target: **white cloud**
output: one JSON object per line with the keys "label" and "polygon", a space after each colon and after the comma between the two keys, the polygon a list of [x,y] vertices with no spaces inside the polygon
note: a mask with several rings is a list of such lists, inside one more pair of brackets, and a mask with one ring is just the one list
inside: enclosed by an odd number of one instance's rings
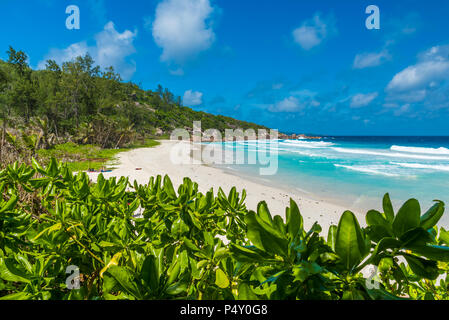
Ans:
{"label": "white cloud", "polygon": [[89,52],[89,48],[86,42],[78,42],[80,43],[75,43],[71,45],[65,49],[51,49],[49,53],[46,55],[45,59],[38,63],[38,69],[44,69],[46,66],[46,61],[50,59],[55,60],[59,64],[70,61],[79,56],[83,56]]}
{"label": "white cloud", "polygon": [[202,101],[203,93],[196,91],[188,90],[184,93],[183,100],[183,104],[187,106],[194,106],[201,105],[202,103]]}
{"label": "white cloud", "polygon": [[304,106],[296,97],[290,96],[280,101],[273,105],[269,105],[269,110],[272,112],[294,112],[302,110]]}
{"label": "white cloud", "polygon": [[410,110],[410,104],[406,104],[402,106],[398,109],[394,111],[394,115],[396,116],[400,116],[406,113]]}
{"label": "white cloud", "polygon": [[387,90],[392,91],[401,92],[411,90],[422,90],[428,87],[434,87],[441,81],[449,78],[449,46],[436,46],[419,55],[417,64],[408,67],[396,74],[387,86]]}
{"label": "white cloud", "polygon": [[365,53],[357,54],[354,60],[353,67],[353,68],[357,69],[361,69],[369,67],[373,67],[378,66],[391,59],[391,56],[387,50],[384,50],[380,52]]}
{"label": "white cloud", "polygon": [[362,94],[357,94],[352,97],[350,107],[353,108],[357,108],[364,107],[368,105],[376,98],[377,98],[378,94],[377,92],[372,92],[374,93]]}
{"label": "white cloud", "polygon": [[332,17],[323,20],[317,12],[312,19],[307,20],[303,22],[301,26],[293,31],[293,35],[294,41],[298,44],[305,50],[309,50],[317,46],[323,42],[326,38],[336,33],[336,29],[335,24]]}
{"label": "white cloud", "polygon": [[209,49],[215,40],[215,34],[210,24],[210,19],[214,10],[211,5],[209,0],[164,0],[157,5],[155,17],[152,26],[152,35],[157,45],[163,49],[161,60],[167,62],[174,62],[179,64],[205,50]]}
{"label": "white cloud", "polygon": [[321,105],[321,103],[315,100],[313,100],[310,102],[310,106],[315,107],[317,107]]}
{"label": "white cloud", "polygon": [[122,33],[116,31],[113,23],[109,22],[105,27],[103,31],[95,36],[97,45],[96,58],[97,63],[102,67],[106,67],[110,65],[116,66],[117,70],[119,70],[123,77],[127,79],[133,75],[136,69],[135,64],[129,64],[124,61],[124,58],[136,52],[133,42],[137,35],[137,31],[133,32],[126,30]]}
{"label": "white cloud", "polygon": [[403,92],[394,92],[394,94],[390,94],[390,96],[386,99],[389,101],[394,100],[392,101],[397,100],[409,103],[414,103],[423,101],[426,97],[428,92],[424,89],[420,89],[422,90],[411,90]]}
{"label": "white cloud", "polygon": [[126,29],[122,34],[116,30],[113,22],[107,23],[102,31],[95,35],[96,46],[88,46],[86,41],[75,43],[64,49],[51,49],[49,53],[45,57],[38,65],[39,70],[45,68],[46,61],[50,59],[54,60],[59,64],[70,61],[79,56],[83,56],[88,53],[92,56],[96,63],[103,68],[113,66],[116,71],[120,73],[123,79],[130,79],[136,70],[135,62],[127,61],[127,57],[135,53],[135,49],[133,43],[137,35],[137,31],[132,32]]}
{"label": "white cloud", "polygon": [[274,90],[279,90],[283,88],[284,86],[284,84],[282,83],[273,83],[272,88]]}
{"label": "white cloud", "polygon": [[315,97],[318,94],[307,89],[302,89],[304,90],[293,91],[289,93],[289,96],[273,104],[265,105],[269,111],[274,112],[300,112],[313,108],[320,106],[320,102],[315,99]]}
{"label": "white cloud", "polygon": [[176,68],[178,69],[170,70],[169,69],[169,73],[172,75],[177,76],[183,76],[184,74],[184,70],[181,68]]}
{"label": "white cloud", "polygon": [[402,71],[395,75],[388,85],[387,90],[393,90],[402,91],[421,88],[430,85],[435,86],[435,82],[443,79],[449,76],[449,61],[427,61],[408,67]]}

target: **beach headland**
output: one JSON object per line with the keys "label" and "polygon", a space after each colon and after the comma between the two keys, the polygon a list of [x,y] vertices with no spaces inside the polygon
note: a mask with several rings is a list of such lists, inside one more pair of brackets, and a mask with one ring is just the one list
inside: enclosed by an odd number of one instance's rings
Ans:
{"label": "beach headland", "polygon": [[[213,188],[216,195],[220,186],[226,194],[235,186],[240,193],[244,188],[247,193],[246,204],[248,209],[256,211],[259,201],[266,201],[272,215],[279,215],[285,219],[285,209],[289,206],[290,198],[297,202],[304,220],[305,227],[310,228],[316,221],[320,224],[326,234],[330,225],[337,225],[342,213],[348,209],[340,205],[328,202],[299,191],[275,186],[269,186],[256,180],[229,173],[221,169],[205,165],[193,164],[174,164],[170,159],[171,149],[175,141],[162,140],[160,145],[152,148],[137,149],[119,154],[117,159],[118,163],[112,171],[103,173],[104,178],[125,176],[129,178],[131,182],[136,181],[141,184],[147,184],[151,176],[168,175],[171,179],[176,189],[182,182],[184,177],[188,177],[199,185],[199,191],[206,192]],[[363,212],[354,212],[362,226],[365,221]],[[89,176],[94,183],[100,173],[88,172]]]}

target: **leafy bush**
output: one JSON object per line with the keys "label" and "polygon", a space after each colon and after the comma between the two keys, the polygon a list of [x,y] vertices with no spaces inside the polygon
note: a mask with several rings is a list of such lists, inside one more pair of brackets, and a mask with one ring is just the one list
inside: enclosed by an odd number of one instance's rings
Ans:
{"label": "leafy bush", "polygon": [[[53,160],[44,169],[34,160],[32,166],[13,164],[0,172],[0,189],[2,196],[0,207],[0,299],[230,299],[448,299],[449,246],[449,232],[435,227],[444,212],[444,204],[438,201],[422,216],[418,201],[409,199],[395,215],[388,194],[383,199],[383,212],[369,211],[366,217],[368,228],[361,228],[354,214],[348,211],[343,213],[338,226],[331,226],[326,239],[321,236],[321,228],[317,223],[309,230],[304,229],[303,219],[296,203],[292,199],[286,211],[286,221],[277,215],[272,216],[265,202],[259,204],[256,213],[245,207],[245,190],[240,195],[234,187],[227,196],[220,188],[216,197],[211,189],[207,194],[198,193],[198,185],[186,177],[176,192],[168,177],[152,177],[147,185],[132,184],[125,178],[105,180],[101,174],[96,184],[91,183],[85,173],[73,175],[66,165]],[[76,266],[80,273],[80,289],[68,290],[66,283],[68,266]],[[365,266],[377,266],[380,275],[372,279],[361,272]]]}

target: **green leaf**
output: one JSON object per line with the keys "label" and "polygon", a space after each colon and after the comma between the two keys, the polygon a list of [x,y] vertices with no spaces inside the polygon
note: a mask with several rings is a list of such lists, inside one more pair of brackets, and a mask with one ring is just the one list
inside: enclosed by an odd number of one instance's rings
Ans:
{"label": "green leaf", "polygon": [[[386,230],[390,229],[390,225],[388,221],[385,219],[381,213],[375,210],[371,210],[367,212],[366,217],[366,221],[368,226],[381,226],[385,228]],[[392,235],[391,233],[390,236]]]}
{"label": "green leaf", "polygon": [[358,222],[354,214],[349,211],[343,213],[338,225],[335,246],[335,251],[342,261],[347,271],[349,271],[359,264],[364,255],[365,249],[365,242]]}
{"label": "green leaf", "polygon": [[59,172],[58,167],[58,163],[56,159],[52,157],[49,165],[46,169],[48,171],[46,171],[48,176],[53,177],[53,178],[57,176]]}
{"label": "green leaf", "polygon": [[272,223],[272,217],[269,210],[266,202],[264,201],[263,201],[259,203],[257,209],[257,213],[260,218],[267,223],[271,225]]}
{"label": "green leaf", "polygon": [[33,295],[30,294],[26,292],[17,292],[19,293],[15,293],[0,297],[0,300],[29,300],[33,298]]}
{"label": "green leaf", "polygon": [[441,226],[439,233],[439,240],[443,242],[448,245],[449,245],[449,231],[447,231],[442,227]]}
{"label": "green leaf", "polygon": [[39,173],[43,174],[46,172],[43,169],[34,157],[32,157],[32,167],[36,169]]}
{"label": "green leaf", "polygon": [[330,247],[335,251],[336,234],[337,234],[338,227],[334,225],[331,225],[329,228],[328,232],[327,243],[329,247]]}
{"label": "green leaf", "polygon": [[395,217],[393,207],[390,198],[389,194],[388,193],[384,195],[383,200],[383,210],[386,218],[389,223],[393,222],[394,218]]}
{"label": "green leaf", "polygon": [[164,179],[164,190],[167,195],[173,200],[177,198],[175,190],[171,181],[167,174],[166,176],[165,174]]}
{"label": "green leaf", "polygon": [[381,259],[378,265],[378,270],[383,273],[389,271],[392,267],[393,269],[394,262],[393,264],[393,260],[391,257],[387,257]]}
{"label": "green leaf", "polygon": [[444,203],[441,201],[437,201],[424,215],[420,217],[420,227],[426,230],[431,228],[436,225],[441,218],[444,212]]}
{"label": "green leaf", "polygon": [[428,243],[433,242],[433,240],[429,232],[420,227],[409,230],[400,237],[400,241],[402,242],[402,247],[408,248],[412,248],[418,246],[424,246]]}
{"label": "green leaf", "polygon": [[171,228],[171,233],[176,236],[179,236],[185,233],[189,232],[189,228],[187,224],[180,218],[178,218],[173,224]]}
{"label": "green leaf", "polygon": [[175,256],[170,267],[167,272],[168,277],[167,284],[171,285],[178,277],[180,273],[181,268],[181,264],[179,260]]}
{"label": "green leaf", "polygon": [[428,260],[411,255],[407,254],[403,254],[404,257],[409,265],[411,269],[415,274],[419,276],[427,279],[434,280],[438,277],[439,273],[438,271],[437,262],[436,261]]}
{"label": "green leaf", "polygon": [[214,260],[219,261],[227,256],[229,252],[227,248],[226,247],[222,247],[218,249],[217,249],[214,254],[213,257]]}
{"label": "green leaf", "polygon": [[230,284],[229,280],[227,276],[224,272],[224,271],[219,268],[215,271],[216,277],[215,284],[219,287],[223,289],[227,288]]}
{"label": "green leaf", "polygon": [[365,299],[361,291],[357,289],[353,288],[352,288],[345,290],[343,293],[342,300],[365,300]]}
{"label": "green leaf", "polygon": [[103,275],[109,268],[113,266],[117,266],[123,254],[123,252],[118,252],[113,256],[109,262],[100,272],[100,277],[103,277]]}
{"label": "green leaf", "polygon": [[284,221],[282,217],[278,215],[277,215],[273,217],[273,226],[282,234],[286,233],[286,227]]}
{"label": "green leaf", "polygon": [[262,261],[265,259],[263,257],[256,252],[247,248],[231,243],[230,244],[230,250],[233,256],[237,261],[244,262],[257,262]]}
{"label": "green leaf", "polygon": [[249,284],[243,282],[239,284],[238,291],[238,300],[259,300],[258,296],[253,292]]}
{"label": "green leaf", "polygon": [[430,292],[426,292],[423,299],[426,300],[435,300],[434,297],[434,295]]}
{"label": "green leaf", "polygon": [[369,288],[365,287],[366,290],[371,299],[376,300],[410,300],[410,299],[398,297],[390,293],[383,288],[376,289],[374,288]]}
{"label": "green leaf", "polygon": [[377,242],[381,240],[382,238],[387,237],[392,237],[392,228],[389,222],[385,219],[381,213],[375,210],[370,210],[366,215],[366,222],[369,227],[368,232],[373,241]]}
{"label": "green leaf", "polygon": [[410,249],[414,252],[429,259],[430,259],[443,262],[449,262],[449,247],[432,245],[426,244],[428,245],[422,246],[416,246]]}
{"label": "green leaf", "polygon": [[303,229],[303,219],[301,215],[298,207],[296,203],[293,199],[290,199],[290,210],[286,211],[288,212],[287,219],[287,229],[291,239],[294,239]]}
{"label": "green leaf", "polygon": [[159,270],[157,260],[155,256],[151,255],[150,255],[145,258],[145,259],[142,266],[141,273],[141,277],[144,282],[150,289],[153,294],[157,292],[159,288]]}
{"label": "green leaf", "polygon": [[184,282],[179,281],[172,285],[168,287],[165,291],[168,295],[176,296],[186,291],[188,287],[188,284]]}
{"label": "green leaf", "polygon": [[420,207],[419,202],[415,199],[410,199],[404,203],[404,204],[399,210],[393,222],[393,232],[398,238],[406,232],[419,226],[420,224]]}
{"label": "green leaf", "polygon": [[23,271],[19,269],[15,266],[15,260],[11,259],[5,259],[1,257],[0,258],[0,279],[7,280],[5,281],[18,282],[29,283],[31,282],[28,275]]}
{"label": "green leaf", "polygon": [[387,237],[389,238],[383,238],[378,244],[375,249],[377,252],[381,252],[388,249],[397,249],[401,247],[402,246],[402,242],[401,241],[394,238],[393,238]]}
{"label": "green leaf", "polygon": [[184,243],[188,249],[189,248],[191,250],[196,251],[200,251],[200,249],[189,239],[185,237],[183,239]]}
{"label": "green leaf", "polygon": [[139,289],[137,285],[133,276],[132,272],[128,269],[126,267],[112,266],[106,272],[115,279],[122,290],[127,293],[138,299],[142,299]]}
{"label": "green leaf", "polygon": [[388,226],[388,224],[387,220],[383,217],[381,213],[376,210],[369,210],[367,213],[365,218],[368,226],[376,226],[374,225]]}
{"label": "green leaf", "polygon": [[376,226],[369,226],[366,230],[366,231],[370,238],[371,239],[375,242],[378,242],[382,239],[386,237],[391,237],[391,235],[389,231],[384,227],[379,225],[374,225]]}
{"label": "green leaf", "polygon": [[0,214],[1,214],[8,211],[12,210],[15,206],[18,200],[18,198],[16,194],[12,195],[8,201],[4,206],[0,208]]}
{"label": "green leaf", "polygon": [[287,249],[288,243],[287,239],[274,228],[268,224],[259,217],[253,212],[249,212],[244,218],[248,228],[247,235],[248,239],[258,248],[267,252],[274,254],[282,255],[286,256]]}
{"label": "green leaf", "polygon": [[323,271],[322,270],[322,269],[317,263],[313,262],[308,262],[306,261],[296,265],[295,266],[292,270],[293,275],[295,279],[300,281],[303,282],[308,278],[311,276],[318,274]]}

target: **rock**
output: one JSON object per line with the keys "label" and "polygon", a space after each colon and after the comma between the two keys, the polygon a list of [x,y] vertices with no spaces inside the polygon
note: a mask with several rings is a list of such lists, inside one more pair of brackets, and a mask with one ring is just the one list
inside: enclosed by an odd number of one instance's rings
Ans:
{"label": "rock", "polygon": [[156,136],[160,136],[164,134],[163,130],[160,128],[156,128],[155,136],[156,134]]}

